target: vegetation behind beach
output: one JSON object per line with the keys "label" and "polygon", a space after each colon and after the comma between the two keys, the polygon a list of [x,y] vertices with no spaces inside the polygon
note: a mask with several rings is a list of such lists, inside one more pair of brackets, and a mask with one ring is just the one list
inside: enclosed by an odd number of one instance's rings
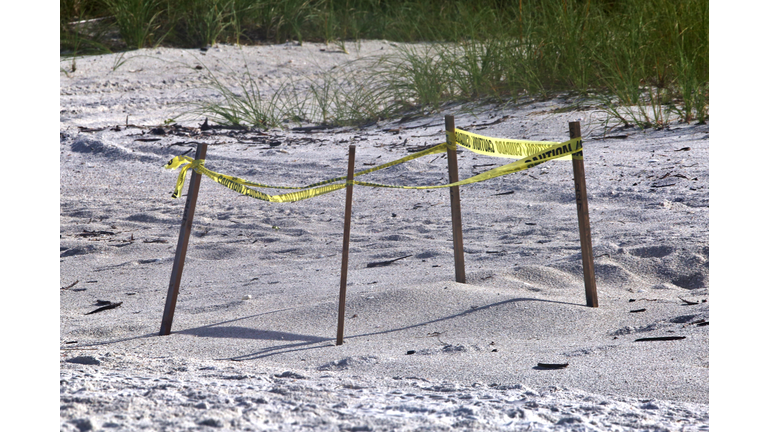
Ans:
{"label": "vegetation behind beach", "polygon": [[709,6],[707,0],[539,0],[495,1],[327,0],[60,0],[60,51],[63,57],[96,54],[158,46],[200,48],[220,43],[247,45],[290,42],[325,42],[346,51],[346,47],[362,39],[382,39],[395,42],[435,42],[427,51],[402,49],[399,61],[387,63],[383,76],[387,79],[381,90],[387,93],[392,103],[370,117],[412,109],[432,109],[447,101],[515,100],[521,97],[545,98],[565,92],[601,100],[612,118],[624,123],[648,127],[662,127],[674,119],[686,122],[707,120],[709,88]]}

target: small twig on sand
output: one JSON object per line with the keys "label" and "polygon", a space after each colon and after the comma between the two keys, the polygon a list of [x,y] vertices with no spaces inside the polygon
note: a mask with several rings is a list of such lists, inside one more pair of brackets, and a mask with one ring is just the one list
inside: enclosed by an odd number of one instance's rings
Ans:
{"label": "small twig on sand", "polygon": [[67,290],[73,287],[80,282],[78,281],[80,280],[76,280],[76,281],[69,285],[65,287],[61,287],[61,290]]}
{"label": "small twig on sand", "polygon": [[563,369],[565,368],[570,364],[566,363],[538,363],[536,369]]}
{"label": "small twig on sand", "polygon": [[663,336],[659,337],[653,337],[639,338],[635,340],[635,342],[656,341],[668,341],[685,339],[687,337],[683,336]]}
{"label": "small twig on sand", "polygon": [[368,268],[375,267],[381,267],[390,265],[395,262],[409,257],[413,255],[409,255],[401,257],[390,260],[385,261],[368,263],[367,266]]}
{"label": "small twig on sand", "polygon": [[691,301],[681,298],[683,297],[677,297],[687,305],[695,305],[701,303],[698,301]]}
{"label": "small twig on sand", "polygon": [[85,314],[86,315],[92,314],[112,309],[119,307],[122,303],[123,302],[119,302],[115,303],[110,303],[105,306],[96,309],[92,311]]}

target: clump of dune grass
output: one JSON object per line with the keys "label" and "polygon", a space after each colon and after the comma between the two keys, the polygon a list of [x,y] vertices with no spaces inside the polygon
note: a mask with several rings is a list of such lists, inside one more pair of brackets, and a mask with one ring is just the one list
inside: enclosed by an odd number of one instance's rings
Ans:
{"label": "clump of dune grass", "polygon": [[330,126],[363,124],[394,116],[405,104],[397,102],[386,80],[371,72],[381,67],[381,59],[359,61],[369,62],[362,69],[352,62],[317,76],[297,78],[275,87],[264,88],[259,85],[246,66],[245,73],[231,71],[226,80],[206,68],[207,74],[205,87],[212,96],[207,100],[191,103],[188,110],[178,117],[205,117],[219,124],[239,127],[274,128],[293,123],[321,124]]}
{"label": "clump of dune grass", "polygon": [[129,48],[134,48],[138,49],[159,44],[164,36],[160,36],[161,22],[160,17],[163,12],[161,0],[104,0],[109,12],[112,16],[117,26],[124,41]]}
{"label": "clump of dune grass", "polygon": [[206,67],[207,88],[212,91],[213,97],[209,100],[190,103],[191,109],[181,116],[195,116],[206,117],[219,124],[240,127],[255,127],[267,129],[280,126],[283,114],[287,111],[279,96],[284,91],[284,87],[278,88],[269,96],[264,95],[255,80],[246,67],[244,78],[239,78],[239,74],[232,74],[236,82],[234,88],[230,87]]}
{"label": "clump of dune grass", "polygon": [[167,12],[171,16],[169,20],[175,24],[169,31],[176,40],[183,41],[187,45],[199,47],[210,46],[224,40],[223,36],[230,28],[237,29],[238,21],[237,13],[242,11],[237,8],[238,3],[234,0],[178,0],[173,8],[169,8]]}

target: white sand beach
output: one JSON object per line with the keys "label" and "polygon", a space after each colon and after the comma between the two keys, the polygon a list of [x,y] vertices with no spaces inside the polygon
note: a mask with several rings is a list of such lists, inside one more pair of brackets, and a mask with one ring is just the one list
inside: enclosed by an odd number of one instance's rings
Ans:
{"label": "white sand beach", "polygon": [[[60,74],[60,428],[64,431],[105,430],[466,430],[709,431],[710,371],[709,305],[710,183],[709,125],[674,123],[662,130],[603,126],[601,108],[588,104],[572,110],[573,98],[477,107],[470,113],[455,105],[435,113],[356,127],[321,129],[199,130],[203,119],[181,119],[175,128],[163,123],[206,94],[199,88],[207,68],[224,78],[245,63],[265,89],[293,78],[322,73],[355,58],[393,51],[387,41],[365,41],[345,54],[314,43],[250,47],[215,46],[205,51],[162,48],[78,59],[76,72]],[[242,196],[204,177],[200,188],[171,335],[158,335],[186,198],[171,199],[178,172],[162,168],[172,158],[207,142],[206,168],[265,184],[302,185],[346,174],[348,145],[355,145],[357,170],[407,156],[411,151],[444,142],[444,114],[454,114],[457,128],[492,137],[560,142],[568,140],[568,122],[581,122],[599,308],[586,307],[571,161],[554,161],[517,173],[460,188],[467,283],[455,282],[449,190],[411,190],[354,186],[344,344],[335,346],[345,198],[344,190],[293,203],[269,203]],[[447,184],[445,154],[428,156],[365,176],[366,181],[404,185]],[[458,150],[459,176],[463,179],[511,161]],[[368,264],[397,259],[389,265],[369,268]],[[89,314],[100,306],[118,303],[117,307]],[[541,364],[568,364],[560,369],[540,368]],[[674,340],[637,340],[675,336]]]}

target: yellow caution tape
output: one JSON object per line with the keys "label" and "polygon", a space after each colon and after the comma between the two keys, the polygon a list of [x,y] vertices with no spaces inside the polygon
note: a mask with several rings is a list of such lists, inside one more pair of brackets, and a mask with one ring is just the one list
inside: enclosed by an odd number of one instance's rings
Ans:
{"label": "yellow caution tape", "polygon": [[[178,198],[181,194],[187,171],[192,169],[237,192],[258,199],[271,202],[293,202],[310,198],[344,188],[346,184],[346,176],[334,178],[304,186],[278,186],[262,184],[215,172],[208,169],[204,166],[204,160],[195,160],[188,156],[180,155],[170,160],[164,167],[173,170],[185,164],[181,169],[172,198]],[[390,162],[355,173],[354,176],[360,176],[409,161],[421,157],[437,153],[445,152],[447,148],[447,142]],[[269,195],[250,188],[253,187],[287,189],[300,189],[303,191],[276,195]],[[334,184],[342,181],[345,183]]]}
{"label": "yellow caution tape", "polygon": [[[539,153],[556,144],[556,142],[538,141],[493,138],[480,135],[457,129],[455,129],[455,133],[446,132],[448,141],[455,143],[476,153],[497,157],[514,158],[521,159]],[[572,158],[570,154],[556,158],[558,160],[569,160]]]}
{"label": "yellow caution tape", "polygon": [[448,147],[448,143],[442,143],[432,147],[412,154],[403,158],[390,162],[365,170],[355,173],[355,177],[370,173],[402,163],[425,156],[437,153],[445,152]]}
{"label": "yellow caution tape", "polygon": [[312,188],[307,190],[278,195],[269,195],[251,188],[241,183],[232,180],[233,177],[214,172],[208,169],[204,165],[205,160],[194,160],[188,161],[186,156],[173,158],[165,167],[171,169],[178,167],[183,163],[188,163],[181,168],[175,189],[172,195],[173,198],[178,198],[181,194],[187,171],[192,169],[200,174],[205,175],[218,183],[223,185],[237,192],[250,197],[270,202],[292,202],[310,198],[344,188],[346,184],[337,184]]}
{"label": "yellow caution tape", "polygon": [[575,138],[568,141],[560,143],[547,147],[543,150],[529,157],[487,171],[461,181],[444,185],[424,186],[406,186],[390,185],[366,182],[353,181],[354,184],[364,186],[409,189],[433,189],[459,186],[484,181],[497,177],[525,170],[551,160],[573,155],[575,157],[582,152],[582,142],[581,138]]}
{"label": "yellow caution tape", "polygon": [[[275,186],[252,182],[212,171],[204,166],[205,160],[196,160],[187,156],[176,156],[163,167],[170,169],[181,168],[172,197],[177,199],[181,194],[187,171],[191,169],[241,194],[269,202],[293,202],[318,196],[344,188],[349,184],[374,187],[410,189],[434,189],[466,185],[525,170],[550,160],[582,157],[582,138],[575,138],[561,143],[509,140],[496,140],[539,144],[546,143],[546,146],[539,146],[538,151],[522,156],[524,159],[492,169],[461,181],[444,185],[422,186],[400,186],[358,181],[357,180],[347,181],[345,177],[338,177],[304,186]],[[444,152],[449,147],[449,143],[443,143],[394,161],[355,173],[355,177],[367,174],[427,155]],[[529,152],[538,147],[532,146],[523,147],[513,150],[511,146],[497,146],[493,152],[486,150],[477,150],[481,147],[477,144],[474,149],[458,143],[462,146],[479,153],[505,157],[519,157],[510,153],[514,151]],[[300,189],[302,191],[276,195],[269,195],[251,188],[252,187],[287,189]],[[455,137],[448,133],[449,141],[453,138],[458,139],[464,131],[457,130]],[[498,149],[505,150],[508,154],[502,154]]]}
{"label": "yellow caution tape", "polygon": [[[340,177],[305,186],[278,186],[256,183],[235,177],[217,173],[217,175],[230,181],[247,186],[266,188],[289,189],[305,189],[343,180],[347,177]],[[163,167],[172,170],[185,163],[191,163],[195,161],[193,158],[181,155],[173,158]],[[180,174],[178,183],[183,184],[183,176]],[[194,168],[200,165],[196,165],[187,168]]]}

